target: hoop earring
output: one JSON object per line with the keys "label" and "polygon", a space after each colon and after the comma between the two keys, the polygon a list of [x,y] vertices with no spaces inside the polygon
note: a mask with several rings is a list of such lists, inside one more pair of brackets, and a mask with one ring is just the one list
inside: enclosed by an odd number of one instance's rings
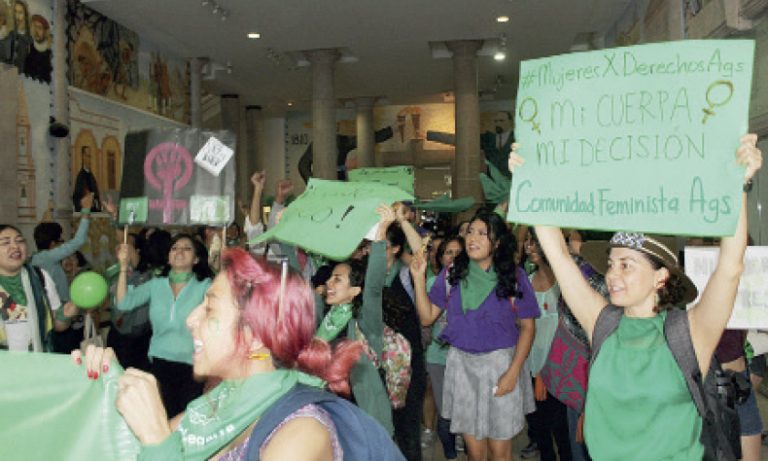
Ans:
{"label": "hoop earring", "polygon": [[262,361],[267,359],[271,355],[268,353],[261,353],[253,352],[249,354],[248,358],[251,360],[257,360]]}

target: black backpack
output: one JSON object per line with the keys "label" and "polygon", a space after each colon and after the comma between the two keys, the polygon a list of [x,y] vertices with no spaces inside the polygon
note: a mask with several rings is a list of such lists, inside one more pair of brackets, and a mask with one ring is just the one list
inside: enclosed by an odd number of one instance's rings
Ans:
{"label": "black backpack", "polygon": [[[673,309],[668,312],[664,325],[664,331],[667,344],[683,375],[690,393],[703,422],[700,440],[705,450],[703,461],[734,461],[741,458],[740,431],[739,418],[732,399],[727,396],[734,394],[731,390],[732,380],[722,369],[715,357],[711,360],[709,370],[703,382],[691,339],[687,311],[680,309]],[[617,329],[624,310],[609,304],[600,312],[594,328],[590,364],[590,369],[604,341]]]}
{"label": "black backpack", "polygon": [[403,455],[382,426],[352,403],[332,393],[298,384],[278,400],[264,413],[255,426],[248,441],[245,459],[256,461],[260,460],[260,450],[264,441],[286,417],[308,404],[315,404],[327,411],[335,424],[338,437],[343,450],[343,459],[353,461],[405,461]]}

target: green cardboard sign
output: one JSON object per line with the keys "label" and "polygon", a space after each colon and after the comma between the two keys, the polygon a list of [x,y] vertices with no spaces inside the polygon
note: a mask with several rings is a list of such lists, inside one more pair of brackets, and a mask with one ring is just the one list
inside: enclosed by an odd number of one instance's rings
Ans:
{"label": "green cardboard sign", "polygon": [[190,222],[199,224],[216,225],[220,226],[225,225],[231,221],[230,212],[231,207],[229,197],[225,196],[192,195],[190,198]]}
{"label": "green cardboard sign", "polygon": [[131,198],[124,198],[120,200],[118,220],[120,224],[129,224],[144,223],[147,221],[148,211],[148,197],[135,197]]}
{"label": "green cardboard sign", "polygon": [[304,192],[285,209],[277,226],[250,242],[257,243],[272,239],[302,247],[306,250],[336,260],[346,259],[354,250],[366,234],[378,221],[379,217],[375,210],[381,204],[391,204],[397,201],[413,200],[413,196],[396,187],[378,183],[347,182],[324,180],[311,178]]}
{"label": "green cardboard sign", "polygon": [[117,461],[137,459],[140,447],[139,443],[117,411],[115,401],[122,369],[114,362],[108,372],[96,380],[88,379],[84,367],[75,365],[69,355],[0,351],[0,385],[5,391],[0,393],[0,425],[2,432],[0,447],[0,460],[94,460]]}
{"label": "green cardboard sign", "polygon": [[393,166],[395,167],[373,168],[360,168],[347,171],[349,182],[373,182],[385,184],[397,187],[412,195],[414,194],[414,170],[412,166]]}
{"label": "green cardboard sign", "polygon": [[706,40],[662,43],[571,54],[522,62],[516,106],[515,132],[525,164],[515,172],[510,193],[508,221],[590,229],[627,230],[685,235],[721,236],[734,234],[740,206],[743,169],[734,160],[740,137],[747,132],[754,49],[752,40]]}

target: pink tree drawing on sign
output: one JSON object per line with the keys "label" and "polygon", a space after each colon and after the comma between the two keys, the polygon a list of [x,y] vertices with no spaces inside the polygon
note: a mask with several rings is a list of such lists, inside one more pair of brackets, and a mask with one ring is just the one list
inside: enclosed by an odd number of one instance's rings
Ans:
{"label": "pink tree drawing on sign", "polygon": [[172,142],[167,142],[158,145],[151,149],[144,160],[144,174],[146,182],[154,189],[159,190],[162,195],[162,199],[153,199],[149,201],[149,208],[163,210],[163,224],[172,224],[174,210],[183,209],[187,206],[187,199],[174,199],[174,193],[183,189],[188,183],[191,177],[193,168],[191,154],[182,146]]}

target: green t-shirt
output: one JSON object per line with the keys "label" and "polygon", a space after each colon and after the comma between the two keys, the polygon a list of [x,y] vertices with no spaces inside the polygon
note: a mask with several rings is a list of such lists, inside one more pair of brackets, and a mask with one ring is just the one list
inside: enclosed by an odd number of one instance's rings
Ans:
{"label": "green t-shirt", "polygon": [[685,382],[683,375],[675,361],[664,337],[664,322],[666,312],[651,318],[632,318],[623,316],[617,330],[605,340],[591,369],[585,409],[585,438],[591,457],[596,461],[609,460],[636,461],[701,461],[705,450],[699,441],[702,428],[702,422]]}

